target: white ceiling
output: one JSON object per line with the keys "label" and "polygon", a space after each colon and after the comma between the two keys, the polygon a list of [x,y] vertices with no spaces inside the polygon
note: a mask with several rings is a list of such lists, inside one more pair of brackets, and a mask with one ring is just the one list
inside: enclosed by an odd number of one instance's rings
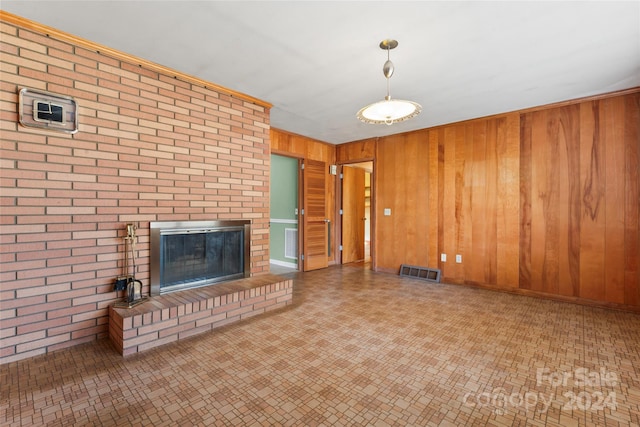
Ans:
{"label": "white ceiling", "polygon": [[[26,1],[2,0],[4,10],[100,44],[131,54],[271,103],[271,126],[331,143],[340,143],[417,129],[640,86],[640,1],[554,1],[550,2],[422,1],[401,2],[293,1]],[[416,119],[390,126],[359,123],[355,115],[362,106],[385,98],[386,82],[381,70],[387,54],[377,46],[385,38],[397,39],[400,45],[390,53],[396,70],[391,80],[391,97],[418,101],[424,110]]]}

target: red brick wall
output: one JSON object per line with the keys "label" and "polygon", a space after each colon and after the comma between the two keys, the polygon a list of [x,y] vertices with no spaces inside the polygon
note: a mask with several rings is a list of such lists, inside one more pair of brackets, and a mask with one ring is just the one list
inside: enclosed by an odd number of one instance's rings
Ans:
{"label": "red brick wall", "polygon": [[[269,105],[220,91],[138,65],[126,57],[105,56],[79,43],[63,41],[2,21],[0,68],[1,181],[0,186],[1,251],[0,266],[0,363],[5,363],[108,336],[108,306],[124,295],[113,291],[114,278],[123,273],[123,238],[127,222],[138,226],[137,275],[149,291],[149,221],[225,219],[252,219],[251,272],[255,274],[268,271],[269,171]],[[79,104],[79,132],[73,135],[22,127],[18,123],[18,90],[25,87],[73,96]]]}

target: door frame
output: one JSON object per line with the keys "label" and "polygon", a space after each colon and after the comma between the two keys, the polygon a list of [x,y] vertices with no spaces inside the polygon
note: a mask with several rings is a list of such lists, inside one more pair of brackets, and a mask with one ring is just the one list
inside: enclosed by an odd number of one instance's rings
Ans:
{"label": "door frame", "polygon": [[[275,154],[283,157],[287,157],[292,159],[296,159],[298,163],[297,167],[298,171],[297,180],[298,178],[298,251],[297,256],[298,266],[297,271],[304,272],[304,261],[302,258],[305,240],[304,219],[302,212],[304,208],[304,199],[303,170],[302,166],[306,160],[316,161],[316,159],[308,159],[298,153],[274,149],[270,149],[270,155]],[[327,237],[331,239],[333,245],[336,247],[332,252],[330,245],[327,249],[328,251],[327,261],[328,265],[335,265],[338,251],[335,242],[338,242],[336,219],[331,226],[331,236]],[[338,179],[333,180],[339,185]],[[330,161],[324,161],[328,166]],[[330,212],[326,212],[328,215]]]}
{"label": "door frame", "polygon": [[[302,202],[303,189],[301,188],[302,182],[302,170],[301,166],[304,159],[284,151],[275,150],[271,150],[268,156],[277,155],[282,157],[286,157],[290,159],[295,159],[297,162],[297,208],[298,213],[297,218],[298,239],[297,246],[297,271],[303,271],[302,259],[301,258],[303,241],[303,229],[301,216],[303,200]],[[269,229],[269,239],[271,239],[271,229]],[[269,209],[269,216],[271,216],[271,206]],[[270,162],[270,168],[271,166],[271,160]]]}
{"label": "door frame", "polygon": [[376,181],[376,162],[374,158],[365,158],[361,159],[351,159],[348,161],[338,162],[338,175],[336,181],[336,192],[335,214],[336,222],[335,226],[336,236],[336,247],[334,259],[335,264],[342,265],[342,251],[339,250],[339,247],[342,243],[342,219],[340,213],[342,206],[342,181],[341,177],[343,172],[343,166],[347,166],[355,164],[372,162],[372,168],[370,182],[371,186],[370,195],[371,200],[370,209],[370,246],[371,270],[376,270],[377,263],[375,247],[376,237],[376,199],[375,195]]}

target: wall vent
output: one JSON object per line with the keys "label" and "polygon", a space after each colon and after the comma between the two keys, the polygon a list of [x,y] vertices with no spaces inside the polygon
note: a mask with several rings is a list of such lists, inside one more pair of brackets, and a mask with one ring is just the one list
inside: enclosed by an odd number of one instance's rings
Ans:
{"label": "wall vent", "polygon": [[435,269],[424,267],[414,266],[402,264],[400,268],[400,276],[405,277],[410,277],[429,281],[438,283],[440,282],[441,272],[439,269]]}
{"label": "wall vent", "polygon": [[296,259],[298,258],[297,250],[298,236],[298,230],[293,228],[285,228],[285,249],[284,247],[285,254],[285,258]]}

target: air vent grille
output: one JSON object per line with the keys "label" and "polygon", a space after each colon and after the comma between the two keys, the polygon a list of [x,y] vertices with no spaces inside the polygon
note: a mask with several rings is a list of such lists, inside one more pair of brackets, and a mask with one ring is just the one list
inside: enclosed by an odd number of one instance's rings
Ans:
{"label": "air vent grille", "polygon": [[434,269],[425,267],[415,266],[408,265],[402,264],[400,268],[400,276],[406,277],[410,277],[438,283],[440,282],[441,272],[439,269]]}
{"label": "air vent grille", "polygon": [[298,236],[298,230],[291,228],[285,228],[285,258],[296,259],[298,258],[297,250]]}

